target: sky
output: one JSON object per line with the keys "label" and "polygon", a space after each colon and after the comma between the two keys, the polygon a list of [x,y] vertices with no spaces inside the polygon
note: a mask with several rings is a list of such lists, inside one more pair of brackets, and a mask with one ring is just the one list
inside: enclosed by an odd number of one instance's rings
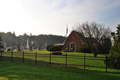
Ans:
{"label": "sky", "polygon": [[33,34],[31,35],[47,34],[60,35],[65,36],[66,34],[66,28],[68,25],[68,35],[72,31],[76,24],[77,25],[83,23],[87,21],[90,22],[94,21],[97,23],[104,24],[106,28],[107,27],[111,27],[109,28],[113,31],[117,30],[116,29],[116,27],[119,23],[120,25],[120,0],[0,0],[0,32],[15,32],[16,36],[21,35],[25,34],[26,32],[29,36],[31,32]]}

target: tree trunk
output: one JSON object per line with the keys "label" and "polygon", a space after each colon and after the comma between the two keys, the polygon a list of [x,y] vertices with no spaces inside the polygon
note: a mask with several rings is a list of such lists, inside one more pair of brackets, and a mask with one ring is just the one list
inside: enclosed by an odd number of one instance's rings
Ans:
{"label": "tree trunk", "polygon": [[95,58],[97,57],[97,54],[95,53],[93,53]]}
{"label": "tree trunk", "polygon": [[98,50],[94,48],[91,48],[91,52],[93,53],[94,57],[97,57],[98,53]]}

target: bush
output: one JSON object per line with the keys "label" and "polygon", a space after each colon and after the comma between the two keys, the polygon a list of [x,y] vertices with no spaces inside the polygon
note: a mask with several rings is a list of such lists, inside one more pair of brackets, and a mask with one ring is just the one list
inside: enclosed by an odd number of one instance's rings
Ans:
{"label": "bush", "polygon": [[61,51],[52,51],[52,55],[62,55]]}
{"label": "bush", "polygon": [[78,50],[74,50],[74,52],[81,52]]}
{"label": "bush", "polygon": [[83,46],[85,47],[81,47],[79,50],[80,52],[87,53],[91,53],[90,47],[89,49],[87,46]]}
{"label": "bush", "polygon": [[54,45],[50,44],[46,46],[46,48],[49,52],[49,48],[53,46]]}
{"label": "bush", "polygon": [[8,47],[7,51],[11,51],[10,47],[9,49]]}
{"label": "bush", "polygon": [[64,52],[68,52],[70,51],[64,50],[61,51]]}
{"label": "bush", "polygon": [[67,50],[62,50],[62,52],[67,52]]}
{"label": "bush", "polygon": [[60,47],[58,46],[52,46],[47,50],[50,51],[61,51]]}
{"label": "bush", "polygon": [[105,63],[108,67],[116,69],[120,69],[120,53],[116,53],[113,55],[109,55],[111,56],[107,57],[107,60],[105,60]]}
{"label": "bush", "polygon": [[[119,48],[119,49],[116,49],[116,46],[112,46],[110,52],[110,53],[106,60],[104,61],[107,66],[111,68],[118,69],[120,69],[120,52],[120,48]],[[119,47],[120,47],[120,46],[119,44]]]}

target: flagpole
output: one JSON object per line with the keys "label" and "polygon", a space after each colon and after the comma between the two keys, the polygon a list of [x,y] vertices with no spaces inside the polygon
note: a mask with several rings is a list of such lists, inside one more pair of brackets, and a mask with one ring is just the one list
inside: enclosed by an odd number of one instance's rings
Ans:
{"label": "flagpole", "polygon": [[68,30],[68,24],[66,27],[66,36],[67,38]]}

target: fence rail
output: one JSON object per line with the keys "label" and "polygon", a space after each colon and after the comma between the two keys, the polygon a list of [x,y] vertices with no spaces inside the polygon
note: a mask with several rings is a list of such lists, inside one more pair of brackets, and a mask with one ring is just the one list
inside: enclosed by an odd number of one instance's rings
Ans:
{"label": "fence rail", "polygon": [[[3,60],[11,60],[11,62],[16,61],[21,61],[23,64],[26,60],[27,63],[27,61],[31,61],[32,60],[28,60],[24,57],[28,56],[27,57],[29,56],[27,55],[31,56],[32,56],[35,58],[34,59],[32,62],[34,61],[36,65],[37,64],[39,63],[37,62],[41,62],[43,61],[38,60],[38,56],[39,58],[39,59],[43,57],[48,57],[49,61],[48,62],[44,62],[45,63],[49,63],[49,65],[54,64],[61,64],[65,66],[66,67],[68,67],[68,65],[73,65],[85,67],[83,68],[86,69],[86,67],[91,67],[101,68],[105,68],[105,71],[107,71],[107,67],[108,69],[107,65],[103,66],[96,66],[92,65],[92,67],[91,65],[87,65],[88,61],[85,60],[103,60],[101,61],[106,60],[107,60],[107,55],[104,57],[97,57],[97,59],[90,59],[94,57],[89,56],[86,56],[85,54],[82,56],[75,56],[78,58],[75,58],[74,54],[72,57],[72,55],[68,55],[67,53],[63,55],[60,57],[52,56],[50,52],[49,56],[48,54],[38,54],[36,51],[34,55],[35,56],[33,56],[33,52],[32,54],[31,52],[32,55],[30,55],[30,54],[26,54],[23,50],[22,54],[15,53],[13,53],[11,50],[11,56],[7,56],[9,57],[5,56],[6,54],[1,52],[0,60],[2,61]],[[70,60],[68,59],[70,58],[77,59],[79,62],[79,60],[83,60],[83,64],[81,66],[81,63],[77,64],[73,64],[69,63]],[[53,61],[52,63],[52,59],[55,59],[53,58],[58,58],[56,59],[61,58],[65,60],[66,61],[62,63],[58,62],[56,63]],[[17,54],[17,56],[16,58],[15,56],[14,58],[14,55]],[[17,57],[18,57],[21,57],[19,59]],[[98,59],[101,58],[103,59]]]}

